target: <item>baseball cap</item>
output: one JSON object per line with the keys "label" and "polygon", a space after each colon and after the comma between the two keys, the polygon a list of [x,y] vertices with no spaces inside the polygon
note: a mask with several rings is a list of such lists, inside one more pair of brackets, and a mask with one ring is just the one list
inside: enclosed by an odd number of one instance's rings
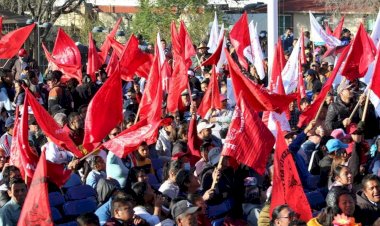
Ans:
{"label": "baseball cap", "polygon": [[213,166],[217,164],[218,164],[221,154],[221,149],[218,147],[213,147],[210,151],[209,149],[208,157],[210,164]]}
{"label": "baseball cap", "polygon": [[337,139],[331,139],[326,143],[326,147],[328,151],[328,153],[331,153],[337,151],[339,149],[344,148],[348,148],[348,145],[344,143]]}
{"label": "baseball cap", "polygon": [[8,128],[12,127],[13,126],[15,121],[14,118],[15,117],[8,117],[5,122],[5,127]]}
{"label": "baseball cap", "polygon": [[347,83],[343,82],[338,86],[337,91],[337,93],[340,94],[343,90],[351,88],[352,85],[351,85]]}
{"label": "baseball cap", "polygon": [[187,152],[187,147],[185,143],[180,141],[181,142],[178,142],[174,143],[172,151],[172,159],[178,159],[189,154]]}
{"label": "baseball cap", "polygon": [[215,127],[215,126],[216,125],[205,122],[200,122],[197,126],[197,132],[200,133],[203,129],[207,129]]}
{"label": "baseball cap", "polygon": [[339,128],[340,129],[336,129],[331,132],[331,136],[336,139],[341,140],[346,138],[350,138],[350,136],[349,135],[345,133],[343,129]]}
{"label": "baseball cap", "polygon": [[27,54],[26,50],[22,48],[22,50],[21,48],[18,52],[18,56],[23,57],[25,57]]}
{"label": "baseball cap", "polygon": [[178,216],[179,216],[182,214],[192,214],[200,210],[200,207],[195,206],[186,200],[182,200],[172,205],[171,209],[171,213],[174,219],[176,220]]}

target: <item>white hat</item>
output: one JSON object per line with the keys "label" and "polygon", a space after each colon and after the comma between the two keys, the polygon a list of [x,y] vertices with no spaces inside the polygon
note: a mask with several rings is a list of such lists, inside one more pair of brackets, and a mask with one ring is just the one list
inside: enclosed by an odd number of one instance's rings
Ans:
{"label": "white hat", "polygon": [[203,129],[207,129],[212,128],[216,125],[205,122],[200,122],[197,126],[197,132],[200,133]]}

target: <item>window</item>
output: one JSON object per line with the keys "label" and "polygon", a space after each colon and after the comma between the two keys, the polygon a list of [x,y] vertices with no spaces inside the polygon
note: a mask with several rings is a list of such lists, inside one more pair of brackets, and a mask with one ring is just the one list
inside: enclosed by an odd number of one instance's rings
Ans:
{"label": "window", "polygon": [[284,15],[279,15],[278,26],[279,31],[278,31],[280,36],[281,35],[284,34],[285,30],[290,27],[291,28],[293,28],[293,16],[289,14],[282,14]]}

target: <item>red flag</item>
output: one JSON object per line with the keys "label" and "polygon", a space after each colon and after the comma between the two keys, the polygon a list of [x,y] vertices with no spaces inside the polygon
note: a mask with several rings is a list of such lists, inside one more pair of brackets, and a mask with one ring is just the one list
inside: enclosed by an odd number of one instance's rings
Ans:
{"label": "red flag", "polygon": [[85,131],[83,143],[83,147],[89,152],[96,148],[112,129],[116,127],[123,119],[122,108],[123,103],[122,96],[122,82],[117,69],[114,74],[110,76],[97,92],[89,104],[88,109],[86,116],[85,123]]}
{"label": "red flag", "polygon": [[24,43],[31,33],[35,26],[35,24],[32,24],[12,31],[1,37],[0,42],[0,59],[9,59],[15,56]]}
{"label": "red flag", "polygon": [[240,18],[235,24],[230,33],[231,44],[233,45],[236,50],[237,55],[239,59],[239,64],[246,69],[248,68],[248,65],[244,55],[244,49],[248,47],[250,48],[250,37],[248,25],[247,14],[245,11],[244,13]]}
{"label": "red flag", "polygon": [[329,92],[332,86],[338,72],[343,62],[346,58],[347,55],[350,48],[346,48],[339,58],[337,63],[332,73],[324,85],[320,93],[317,97],[315,101],[310,105],[305,110],[300,116],[299,121],[297,126],[300,127],[307,125],[308,123],[314,119],[319,109],[319,108],[324,101],[328,92]]}
{"label": "red flag", "polygon": [[215,108],[220,109],[221,107],[220,94],[219,90],[217,77],[215,68],[215,64],[212,68],[211,80],[205,93],[202,99],[202,101],[198,109],[197,113],[203,118],[204,118],[210,108]]}
{"label": "red flag", "polygon": [[359,27],[358,31],[353,41],[348,54],[346,62],[341,72],[341,74],[345,76],[348,80],[354,80],[358,78],[364,77],[368,69],[369,64],[370,64],[374,61],[376,53],[376,48],[371,38],[367,33],[362,23],[361,23]]}
{"label": "red flag", "polygon": [[82,78],[82,71],[81,69],[82,65],[81,60],[81,56],[79,50],[72,39],[65,33],[63,29],[59,28],[52,54],[49,53],[44,45],[42,45],[46,56],[48,60],[53,66],[53,70],[61,70],[64,74],[62,78],[62,82],[68,80],[71,78],[76,78],[81,84]]}
{"label": "red flag", "polygon": [[223,50],[224,34],[226,32],[223,32],[223,36],[221,36],[221,38],[218,43],[217,47],[213,54],[203,62],[202,63],[201,65],[203,66],[212,65],[217,65],[217,64],[219,60]]}
{"label": "red flag", "polygon": [[[15,117],[15,119],[12,137],[12,143],[10,149],[11,147],[10,158],[9,163],[19,168],[20,172],[23,177],[25,176],[24,168],[22,166],[22,161],[21,156],[22,154],[17,141],[19,130],[20,125],[19,127],[20,122],[19,117]],[[15,115],[18,116],[19,114],[19,106],[18,108],[17,106]]]}
{"label": "red flag", "polygon": [[109,49],[111,48],[111,44],[112,40],[114,40],[116,33],[122,21],[122,17],[121,19],[120,17],[114,26],[113,29],[107,36],[104,42],[100,48],[101,52],[100,55],[102,59],[102,63],[105,63],[108,55]]}
{"label": "red flag", "polygon": [[117,136],[110,140],[102,144],[102,146],[112,152],[117,156],[121,158],[125,158],[128,154],[137,149],[142,142],[146,142],[148,145],[156,142],[157,131],[161,123],[161,120],[157,122],[148,123],[146,119],[140,121],[131,127],[125,130]]}
{"label": "red flag", "polygon": [[124,47],[122,55],[119,61],[121,73],[122,75],[122,79],[128,81],[132,80],[134,74],[139,67],[148,61],[152,62],[151,61],[152,58],[147,54],[142,52],[138,47],[139,42],[137,38],[132,34],[126,45]]}
{"label": "red flag", "polygon": [[301,48],[300,57],[301,65],[304,64],[306,64],[307,63],[306,58],[305,50],[304,37],[304,33],[302,28],[301,32],[300,43]]}
{"label": "red flag", "polygon": [[[278,77],[281,76],[281,73],[286,64],[286,60],[285,58],[283,49],[281,39],[279,39],[276,45],[276,52],[274,56],[272,68],[272,71],[271,80],[269,84],[269,90],[271,91],[275,90],[274,89],[277,85]],[[283,85],[281,81],[282,87],[284,90]],[[282,77],[281,80],[282,82]]]}
{"label": "red flag", "polygon": [[30,91],[26,89],[25,92],[26,93],[25,98],[28,99],[28,102],[32,109],[34,115],[38,124],[41,128],[45,135],[60,147],[71,152],[79,158],[83,157],[83,153],[79,150],[69,136],[55,121],[49,114],[40,104],[30,92]]}
{"label": "red flag", "polygon": [[112,50],[113,48],[113,52],[115,52],[120,59],[123,53],[124,45],[114,39],[110,39]]}
{"label": "red flag", "polygon": [[275,142],[275,138],[269,130],[261,120],[257,113],[247,104],[240,94],[232,119],[225,142],[223,148],[222,155],[226,156],[230,156],[240,162],[255,169],[259,174],[263,175],[266,169],[266,165],[272,149]]}
{"label": "red flag", "polygon": [[277,123],[278,130],[275,153],[274,158],[274,168],[273,181],[270,210],[270,215],[274,208],[280,205],[284,204],[288,204],[290,208],[300,215],[300,219],[307,222],[312,218],[312,214],[310,206],[305,194],[291,153],[286,145],[283,132]]}
{"label": "red flag", "polygon": [[27,98],[25,98],[22,113],[21,119],[19,122],[18,127],[18,131],[15,138],[12,143],[16,141],[16,146],[18,150],[21,154],[21,161],[23,170],[22,171],[26,173],[23,175],[23,179],[26,176],[33,179],[33,175],[38,162],[38,157],[39,159],[37,152],[30,147],[29,142],[29,137],[28,114],[28,108],[29,104]]}
{"label": "red flag", "polygon": [[[66,169],[66,166],[62,164],[56,164],[49,161],[46,161],[48,170],[47,172],[47,176],[50,181],[51,181],[59,187],[62,187],[69,179],[71,175],[71,170]],[[45,150],[41,151],[44,152],[45,152]]]}
{"label": "red flag", "polygon": [[45,226],[50,225],[54,225],[51,214],[49,199],[48,195],[47,174],[47,168],[45,152],[42,152],[41,156],[39,161],[30,187],[24,203],[22,209],[17,226],[36,225]]}
{"label": "red flag", "polygon": [[242,91],[244,98],[247,98],[255,111],[275,111],[280,112],[284,111],[288,108],[290,103],[295,99],[295,95],[282,95],[273,93],[271,94],[266,90],[257,84],[250,80],[242,74],[239,68],[225,49],[226,53],[229,67],[230,76],[231,76],[234,89],[235,96],[238,96]]}
{"label": "red flag", "polygon": [[301,109],[300,106],[300,102],[302,98],[306,97],[306,91],[305,86],[304,79],[302,71],[301,63],[299,61],[298,69],[299,67],[299,70],[298,79],[299,77],[297,90],[298,92],[298,101],[297,99],[299,109]]}
{"label": "red flag", "polygon": [[334,29],[333,36],[339,39],[340,39],[343,26],[344,22],[344,16],[342,16],[336,28]]}
{"label": "red flag", "polygon": [[112,75],[115,71],[117,68],[119,60],[117,55],[116,52],[113,52],[110,59],[108,64],[106,68],[106,72],[108,76]]}
{"label": "red flag", "polygon": [[96,80],[95,72],[102,66],[101,60],[96,49],[96,47],[92,37],[92,33],[90,31],[89,36],[89,41],[88,54],[87,73],[94,83]]}
{"label": "red flag", "polygon": [[183,21],[181,20],[179,29],[178,38],[179,38],[182,49],[183,50],[184,58],[187,68],[189,68],[192,64],[191,57],[195,56],[196,55],[196,51],[195,50],[189,34],[188,33],[185,25]]}
{"label": "red flag", "polygon": [[184,61],[182,57],[177,57],[174,64],[175,64],[173,71],[172,77],[170,81],[169,90],[167,100],[167,111],[173,113],[177,111],[178,109],[178,105],[180,100],[181,94],[188,86],[188,83],[187,68]]}
{"label": "red flag", "polygon": [[327,36],[328,35],[333,35],[333,33],[330,28],[327,21],[325,21],[324,24]]}
{"label": "red flag", "polygon": [[200,151],[200,146],[201,146],[203,141],[198,137],[197,132],[197,127],[196,129],[197,123],[195,117],[192,117],[189,124],[187,138],[188,136],[188,147],[190,151],[191,155],[201,158]]}
{"label": "red flag", "polygon": [[3,18],[4,17],[0,16],[0,39],[3,35],[2,31],[3,29],[2,30],[3,27]]}
{"label": "red flag", "polygon": [[[154,122],[160,120],[162,112],[162,103],[163,97],[162,84],[162,80],[160,75],[161,67],[159,60],[160,56],[159,56],[157,44],[155,50],[155,55],[154,59],[146,85],[139,107],[140,109],[140,118],[142,119],[146,118]],[[161,43],[156,43],[159,44]]]}

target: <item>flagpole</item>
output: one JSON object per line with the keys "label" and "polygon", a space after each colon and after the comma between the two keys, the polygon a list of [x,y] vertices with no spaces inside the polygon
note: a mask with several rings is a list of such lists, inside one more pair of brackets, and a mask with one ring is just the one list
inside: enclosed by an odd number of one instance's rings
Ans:
{"label": "flagpole", "polygon": [[349,117],[350,122],[351,121],[354,115],[358,109],[359,105],[360,107],[360,103],[359,100],[352,112],[350,116]]}
{"label": "flagpole", "polygon": [[[365,122],[365,120],[368,108],[369,102],[369,93],[370,89],[369,87],[368,91],[365,104],[363,112],[362,119],[361,121]],[[359,102],[358,103],[359,105]]]}
{"label": "flagpole", "polygon": [[324,104],[325,100],[321,103],[321,104],[315,117],[314,120],[317,120],[320,114]]}
{"label": "flagpole", "polygon": [[[223,157],[225,157],[221,155],[219,159],[218,165],[216,169],[217,170],[221,169],[222,165]],[[211,188],[211,189],[215,189],[215,187],[217,184],[219,180],[218,179],[214,179],[213,177],[213,182]]]}
{"label": "flagpole", "polygon": [[4,68],[8,63],[11,59],[10,57],[4,64],[1,68]]}

